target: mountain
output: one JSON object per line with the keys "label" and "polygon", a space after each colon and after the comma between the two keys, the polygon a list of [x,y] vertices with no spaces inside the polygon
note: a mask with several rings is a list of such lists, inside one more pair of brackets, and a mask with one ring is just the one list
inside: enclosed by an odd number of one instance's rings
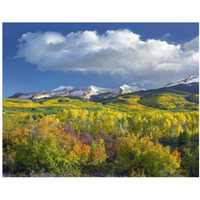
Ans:
{"label": "mountain", "polygon": [[118,96],[124,94],[126,94],[133,93],[133,92],[145,90],[144,88],[140,88],[135,86],[129,86],[124,84],[118,88],[113,89],[111,88],[103,88],[97,87],[92,85],[87,88],[75,88],[71,86],[61,86],[48,92],[32,93],[22,94],[24,93],[17,93],[10,97],[8,98],[28,99],[34,100],[35,99],[41,99],[46,98],[59,96],[63,96],[76,97],[86,99],[93,99],[91,100],[99,99],[97,100],[105,99]]}
{"label": "mountain", "polygon": [[[135,92],[112,97],[108,98],[106,97],[112,96],[111,92],[105,93],[101,93],[103,88],[91,87],[87,88],[88,94],[84,94],[90,99],[84,98],[76,98],[64,95],[54,96],[50,98],[46,98],[32,99],[27,100],[16,98],[20,96],[23,97],[22,94],[16,94],[15,98],[3,99],[3,111],[7,113],[19,112],[36,113],[52,114],[56,114],[64,109],[68,110],[75,109],[79,109],[91,111],[110,110],[129,113],[138,112],[146,112],[153,111],[158,112],[166,110],[174,112],[179,112],[198,111],[199,107],[199,83],[192,83],[190,84],[181,84],[170,87],[165,87],[157,89],[139,91]],[[62,88],[60,89],[52,91],[55,92],[60,93],[64,90],[69,91],[69,88]],[[76,89],[71,91],[72,94],[82,93],[81,89]],[[33,94],[29,94],[30,98]],[[120,91],[119,88],[115,91]],[[98,93],[95,95],[93,94]]]}
{"label": "mountain", "polygon": [[65,96],[71,97],[75,97],[83,99],[87,99],[93,101],[104,101],[104,100],[120,96],[120,95],[133,94],[131,93],[138,94],[145,94],[145,96],[150,93],[155,95],[156,93],[165,92],[173,93],[178,94],[182,94],[185,92],[191,96],[186,98],[191,98],[194,94],[198,94],[199,92],[199,77],[195,76],[190,76],[190,77],[171,83],[167,84],[165,87],[157,89],[145,90],[145,89],[134,86],[123,85],[118,88],[105,88],[97,87],[92,85],[87,88],[75,88],[71,86],[61,86],[48,92],[32,93],[22,94],[24,93],[17,93],[10,97],[9,98],[27,99],[34,100],[53,97],[61,97]]}
{"label": "mountain", "polygon": [[199,83],[199,77],[195,76],[191,76],[185,79],[182,79],[172,83],[167,84],[166,87],[171,87],[176,85],[185,84],[195,83]]}
{"label": "mountain", "polygon": [[129,86],[125,84],[121,86],[120,87],[120,88],[122,91],[121,95],[122,94],[126,94],[135,92],[140,91],[145,89],[142,89],[135,86]]}
{"label": "mountain", "polygon": [[199,110],[199,83],[196,82],[195,78],[190,79],[185,79],[170,84],[172,86],[155,89],[145,90],[133,86],[123,85],[116,89],[95,87],[96,86],[90,86],[87,88],[78,89],[71,86],[61,86],[49,92],[35,93],[31,93],[27,94],[17,93],[10,98],[3,100],[3,108],[5,112],[29,112],[51,114],[55,114],[64,109],[70,110],[75,108],[77,109],[96,110],[94,111],[109,109],[122,112],[148,111],[155,111],[157,112],[167,110],[174,112],[196,111]]}
{"label": "mountain", "polygon": [[162,110],[181,111],[198,110],[199,108],[199,84],[195,82],[188,84],[179,84],[169,87],[165,87],[157,89],[153,89],[149,90],[141,91],[136,92],[127,94],[122,96],[119,96],[101,101],[102,104],[106,106],[111,106],[109,107],[115,108],[117,107],[118,109],[127,108],[127,112],[129,110],[145,110],[158,109]]}

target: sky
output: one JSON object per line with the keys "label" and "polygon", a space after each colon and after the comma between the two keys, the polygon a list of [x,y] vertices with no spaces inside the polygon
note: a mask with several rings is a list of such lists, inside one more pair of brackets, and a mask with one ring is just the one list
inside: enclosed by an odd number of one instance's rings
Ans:
{"label": "sky", "polygon": [[84,88],[93,85],[100,87],[116,88],[124,84],[138,86],[146,89],[162,87],[171,82],[193,75],[198,77],[199,71],[199,23],[3,23],[3,98],[7,98],[15,93],[20,92],[24,93],[48,91],[56,88],[60,86],[73,86],[77,88]]}

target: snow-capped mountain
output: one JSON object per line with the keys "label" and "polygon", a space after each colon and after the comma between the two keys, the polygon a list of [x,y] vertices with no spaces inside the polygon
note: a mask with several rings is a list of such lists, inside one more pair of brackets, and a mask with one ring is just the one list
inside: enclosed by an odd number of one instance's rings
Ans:
{"label": "snow-capped mountain", "polygon": [[199,77],[195,76],[191,76],[185,79],[179,80],[175,82],[167,84],[165,87],[169,87],[181,84],[188,84],[195,83],[199,83]]}
{"label": "snow-capped mountain", "polygon": [[113,89],[109,88],[102,88],[91,85],[91,86],[88,87],[85,93],[85,95],[84,93],[86,99],[90,99],[93,95],[94,96],[102,94],[105,94],[104,97],[105,98],[113,97],[117,96],[121,94],[121,92],[120,88]]}
{"label": "snow-capped mountain", "polygon": [[113,88],[115,89],[109,88],[102,88],[91,85],[87,88],[82,88],[78,89],[71,86],[61,86],[48,92],[34,93],[23,94],[21,93],[17,93],[10,97],[9,98],[29,99],[39,99],[57,96],[66,96],[77,97],[87,99],[91,99],[92,97],[100,95],[103,99],[114,97],[125,94],[132,93],[138,91],[145,90],[145,89],[133,86],[123,85],[118,88]]}
{"label": "snow-capped mountain", "polygon": [[122,91],[121,95],[122,94],[126,94],[135,92],[143,90],[145,90],[136,86],[129,86],[125,84],[121,86],[120,87],[120,88]]}
{"label": "snow-capped mountain", "polygon": [[[10,97],[9,98],[30,99],[39,99],[51,97],[62,96],[76,97],[85,99],[96,100],[100,100],[118,96],[121,95],[132,93],[145,90],[144,88],[140,88],[135,86],[129,86],[125,84],[117,88],[105,88],[97,87],[92,85],[87,88],[75,88],[71,86],[61,86],[48,92],[32,93],[22,94],[24,93],[17,93]],[[199,83],[199,77],[195,76],[191,76],[185,79],[179,80],[175,82],[167,84],[165,87],[170,87],[182,84],[188,84],[188,87],[189,86],[194,83]]]}
{"label": "snow-capped mountain", "polygon": [[57,88],[52,90],[52,92],[54,92],[64,90],[71,90],[75,88],[71,86],[61,86]]}

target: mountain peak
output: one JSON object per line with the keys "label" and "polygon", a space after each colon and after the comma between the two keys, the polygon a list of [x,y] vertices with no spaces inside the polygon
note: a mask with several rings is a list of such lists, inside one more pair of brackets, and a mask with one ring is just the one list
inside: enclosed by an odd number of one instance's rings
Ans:
{"label": "mountain peak", "polygon": [[199,82],[199,77],[195,76],[190,76],[184,80],[187,82],[191,81],[195,82]]}
{"label": "mountain peak", "polygon": [[181,84],[186,84],[195,83],[199,83],[199,77],[197,76],[190,76],[185,79],[178,80],[178,81],[167,84],[165,87],[169,87]]}
{"label": "mountain peak", "polygon": [[61,86],[57,88],[52,90],[53,91],[67,90],[71,90],[75,88],[71,86]]}
{"label": "mountain peak", "polygon": [[91,90],[97,90],[99,88],[93,85],[90,86],[86,89]]}
{"label": "mountain peak", "polygon": [[146,90],[144,88],[140,88],[136,86],[130,86],[125,84],[121,86],[120,87],[121,91],[122,89],[122,94],[132,93],[135,92],[143,90]]}
{"label": "mountain peak", "polygon": [[124,84],[120,87],[131,87],[128,85]]}
{"label": "mountain peak", "polygon": [[129,86],[125,84],[124,85],[117,88],[111,89],[113,88],[103,88],[92,85],[87,88],[75,88],[71,86],[61,86],[48,92],[38,93],[31,93],[25,94],[19,93],[12,96],[10,98],[29,99],[39,99],[52,97],[59,96],[66,96],[77,97],[86,99],[90,99],[94,97],[92,96],[99,96],[104,99],[114,97],[125,94],[132,93],[138,91],[143,90],[143,88],[139,88],[134,86]]}

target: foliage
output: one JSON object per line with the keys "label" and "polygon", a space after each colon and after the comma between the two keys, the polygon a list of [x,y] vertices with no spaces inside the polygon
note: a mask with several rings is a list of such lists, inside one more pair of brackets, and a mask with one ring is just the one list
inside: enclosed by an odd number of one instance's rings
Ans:
{"label": "foliage", "polygon": [[187,131],[185,129],[184,131],[180,133],[178,140],[180,147],[181,145],[185,145],[190,141],[190,137]]}
{"label": "foliage", "polygon": [[188,171],[189,175],[190,176],[195,177],[199,177],[199,146],[197,146],[197,147],[193,149],[194,148],[188,147],[189,148],[185,147],[183,149],[182,158],[183,162],[182,163],[182,167]]}
{"label": "foliage", "polygon": [[17,151],[15,159],[15,172],[20,173],[30,174],[31,173],[38,173],[45,172],[59,174],[65,169],[65,164],[64,160],[63,151],[57,148],[55,140],[48,136],[40,137],[42,136],[33,135],[28,137],[23,142],[20,147]]}
{"label": "foliage", "polygon": [[95,166],[100,164],[106,160],[106,154],[104,145],[104,141],[100,139],[92,141],[87,134],[74,135],[73,133],[67,132],[65,131],[65,127],[60,127],[58,123],[53,123],[51,117],[43,117],[42,119],[38,118],[37,123],[30,123],[24,128],[24,132],[27,132],[23,140],[19,146],[16,151],[15,162],[15,173],[30,175],[32,173],[40,173],[61,174],[66,173],[72,176],[81,176],[81,171],[87,166]]}
{"label": "foliage", "polygon": [[[99,102],[94,102],[84,99],[64,97],[51,98],[35,100],[7,99],[3,99],[3,157],[4,173],[9,173],[19,176],[33,176],[39,173],[49,174],[53,176],[151,176],[155,177],[162,176],[198,176],[198,168],[199,158],[197,154],[199,150],[193,145],[199,142],[190,140],[194,137],[198,138],[199,132],[199,114],[198,110],[197,94],[192,94],[187,91],[173,92],[173,89],[165,89],[158,93],[154,92],[142,92],[124,95]],[[180,158],[180,151],[182,160]]]}
{"label": "foliage", "polygon": [[148,98],[143,98],[138,102],[144,105],[156,108],[167,110],[185,110],[183,109],[190,110],[197,110],[198,108],[198,104],[195,102],[190,102],[185,99],[186,95],[175,94],[171,93],[164,92],[162,93],[155,93],[151,94]]}
{"label": "foliage", "polygon": [[139,139],[139,136],[133,135],[129,135],[121,139],[120,149],[120,153],[117,160],[118,169],[122,175],[131,176],[148,176],[159,177],[172,176],[180,167],[180,154],[176,149],[171,153],[168,147],[162,147],[162,145],[158,143],[154,144],[151,140],[150,142],[148,135]]}

